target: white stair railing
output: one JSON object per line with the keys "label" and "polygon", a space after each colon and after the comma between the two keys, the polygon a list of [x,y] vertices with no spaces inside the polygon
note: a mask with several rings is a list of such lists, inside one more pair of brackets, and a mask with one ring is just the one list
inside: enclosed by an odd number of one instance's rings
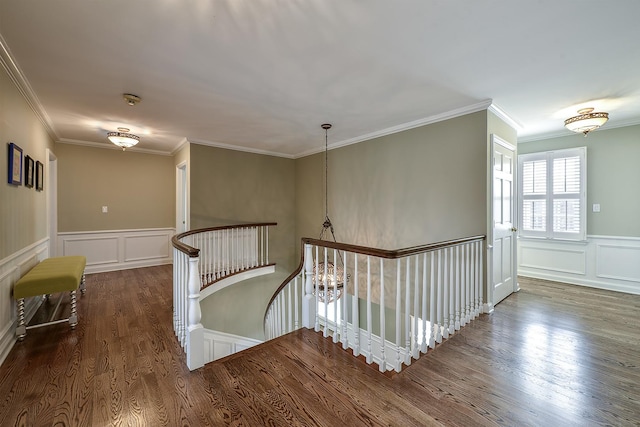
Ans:
{"label": "white stair railing", "polygon": [[273,265],[269,263],[268,240],[268,227],[278,225],[275,223],[254,223],[193,230],[174,236],[172,242],[174,249],[173,274],[173,292],[174,330],[177,338],[186,353],[188,369],[193,370],[204,365],[204,329],[201,323],[200,296],[203,289],[233,275]]}
{"label": "white stair railing", "polygon": [[288,278],[274,295],[265,313],[265,337],[270,339],[283,335],[301,327],[312,328],[342,345],[344,349],[350,348],[355,356],[363,355],[368,363],[376,363],[381,371],[393,370],[398,371],[452,335],[478,316],[482,311],[485,290],[483,275],[483,235],[394,251],[382,250],[313,239],[303,239],[303,260],[300,267]]}

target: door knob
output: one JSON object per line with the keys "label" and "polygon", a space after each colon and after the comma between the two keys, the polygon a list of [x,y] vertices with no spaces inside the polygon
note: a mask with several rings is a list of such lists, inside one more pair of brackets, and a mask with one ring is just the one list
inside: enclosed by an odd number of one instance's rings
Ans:
{"label": "door knob", "polygon": [[517,232],[517,228],[516,227],[512,227],[511,230],[513,232]]}

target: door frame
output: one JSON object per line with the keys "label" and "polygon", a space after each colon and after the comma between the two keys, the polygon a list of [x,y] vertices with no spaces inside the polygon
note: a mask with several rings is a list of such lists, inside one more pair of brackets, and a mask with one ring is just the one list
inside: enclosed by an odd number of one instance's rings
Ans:
{"label": "door frame", "polygon": [[188,171],[188,165],[186,160],[176,165],[176,235],[189,230],[189,194]]}
{"label": "door frame", "polygon": [[[491,133],[488,144],[487,169],[487,221],[486,261],[487,283],[487,298],[483,308],[485,313],[489,313],[493,311],[495,306],[495,301],[494,292],[495,288],[494,279],[494,254],[493,250],[494,236],[494,226],[493,197],[495,153],[494,146],[497,144],[513,151],[514,155],[512,170],[513,172],[513,182],[512,186],[513,196],[513,206],[512,211],[513,225],[517,230],[518,224],[518,177],[517,146],[501,138],[498,135]],[[517,278],[517,234],[516,230],[513,237],[512,252],[511,260],[513,276],[513,292],[517,292],[520,290]]]}
{"label": "door frame", "polygon": [[46,150],[46,156],[47,161],[46,165],[45,184],[46,189],[45,194],[45,209],[47,213],[47,235],[49,239],[49,257],[55,257],[57,254],[57,234],[58,230],[57,223],[58,219],[57,210],[57,157],[48,147]]}

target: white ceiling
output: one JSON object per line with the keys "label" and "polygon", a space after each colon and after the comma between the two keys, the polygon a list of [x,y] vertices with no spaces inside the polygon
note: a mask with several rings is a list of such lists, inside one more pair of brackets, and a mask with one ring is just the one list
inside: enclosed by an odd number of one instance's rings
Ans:
{"label": "white ceiling", "polygon": [[[563,120],[585,105],[610,113],[609,127],[640,123],[640,1],[636,0],[484,0],[357,1],[335,0],[0,0],[0,60],[17,78],[58,141],[108,146],[105,133],[123,125],[141,136],[140,149],[171,153],[185,140],[294,157],[324,149],[323,122],[334,123],[328,140],[336,146],[459,113],[484,108],[490,101],[520,126],[519,139],[526,140],[571,133],[563,128]],[[125,104],[122,93],[138,94],[143,101],[133,108]]]}

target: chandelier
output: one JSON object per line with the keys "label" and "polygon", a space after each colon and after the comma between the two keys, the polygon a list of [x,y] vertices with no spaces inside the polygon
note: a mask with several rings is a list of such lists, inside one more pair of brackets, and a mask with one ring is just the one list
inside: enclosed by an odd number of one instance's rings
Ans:
{"label": "chandelier", "polygon": [[[344,284],[349,282],[349,274],[345,274],[343,267],[337,266],[332,262],[328,260],[326,262],[315,260],[313,268],[313,275],[312,280],[314,287],[314,294],[317,294],[319,301],[329,303],[340,298],[343,294]],[[325,240],[329,231],[334,242],[336,242],[333,225],[328,215],[328,130],[333,126],[330,124],[324,124],[320,126],[325,130],[325,217],[320,234],[320,240]],[[342,257],[338,251],[340,264],[343,264]]]}
{"label": "chandelier", "polygon": [[122,147],[123,151],[127,148],[129,148],[135,145],[139,142],[139,136],[129,133],[130,130],[127,128],[119,127],[117,132],[108,132],[107,136],[110,141],[117,146]]}
{"label": "chandelier", "polygon": [[604,125],[608,120],[608,113],[604,112],[593,112],[594,108],[585,108],[578,110],[578,115],[565,120],[565,127],[571,131],[578,133],[583,133],[586,137],[588,133]]}

